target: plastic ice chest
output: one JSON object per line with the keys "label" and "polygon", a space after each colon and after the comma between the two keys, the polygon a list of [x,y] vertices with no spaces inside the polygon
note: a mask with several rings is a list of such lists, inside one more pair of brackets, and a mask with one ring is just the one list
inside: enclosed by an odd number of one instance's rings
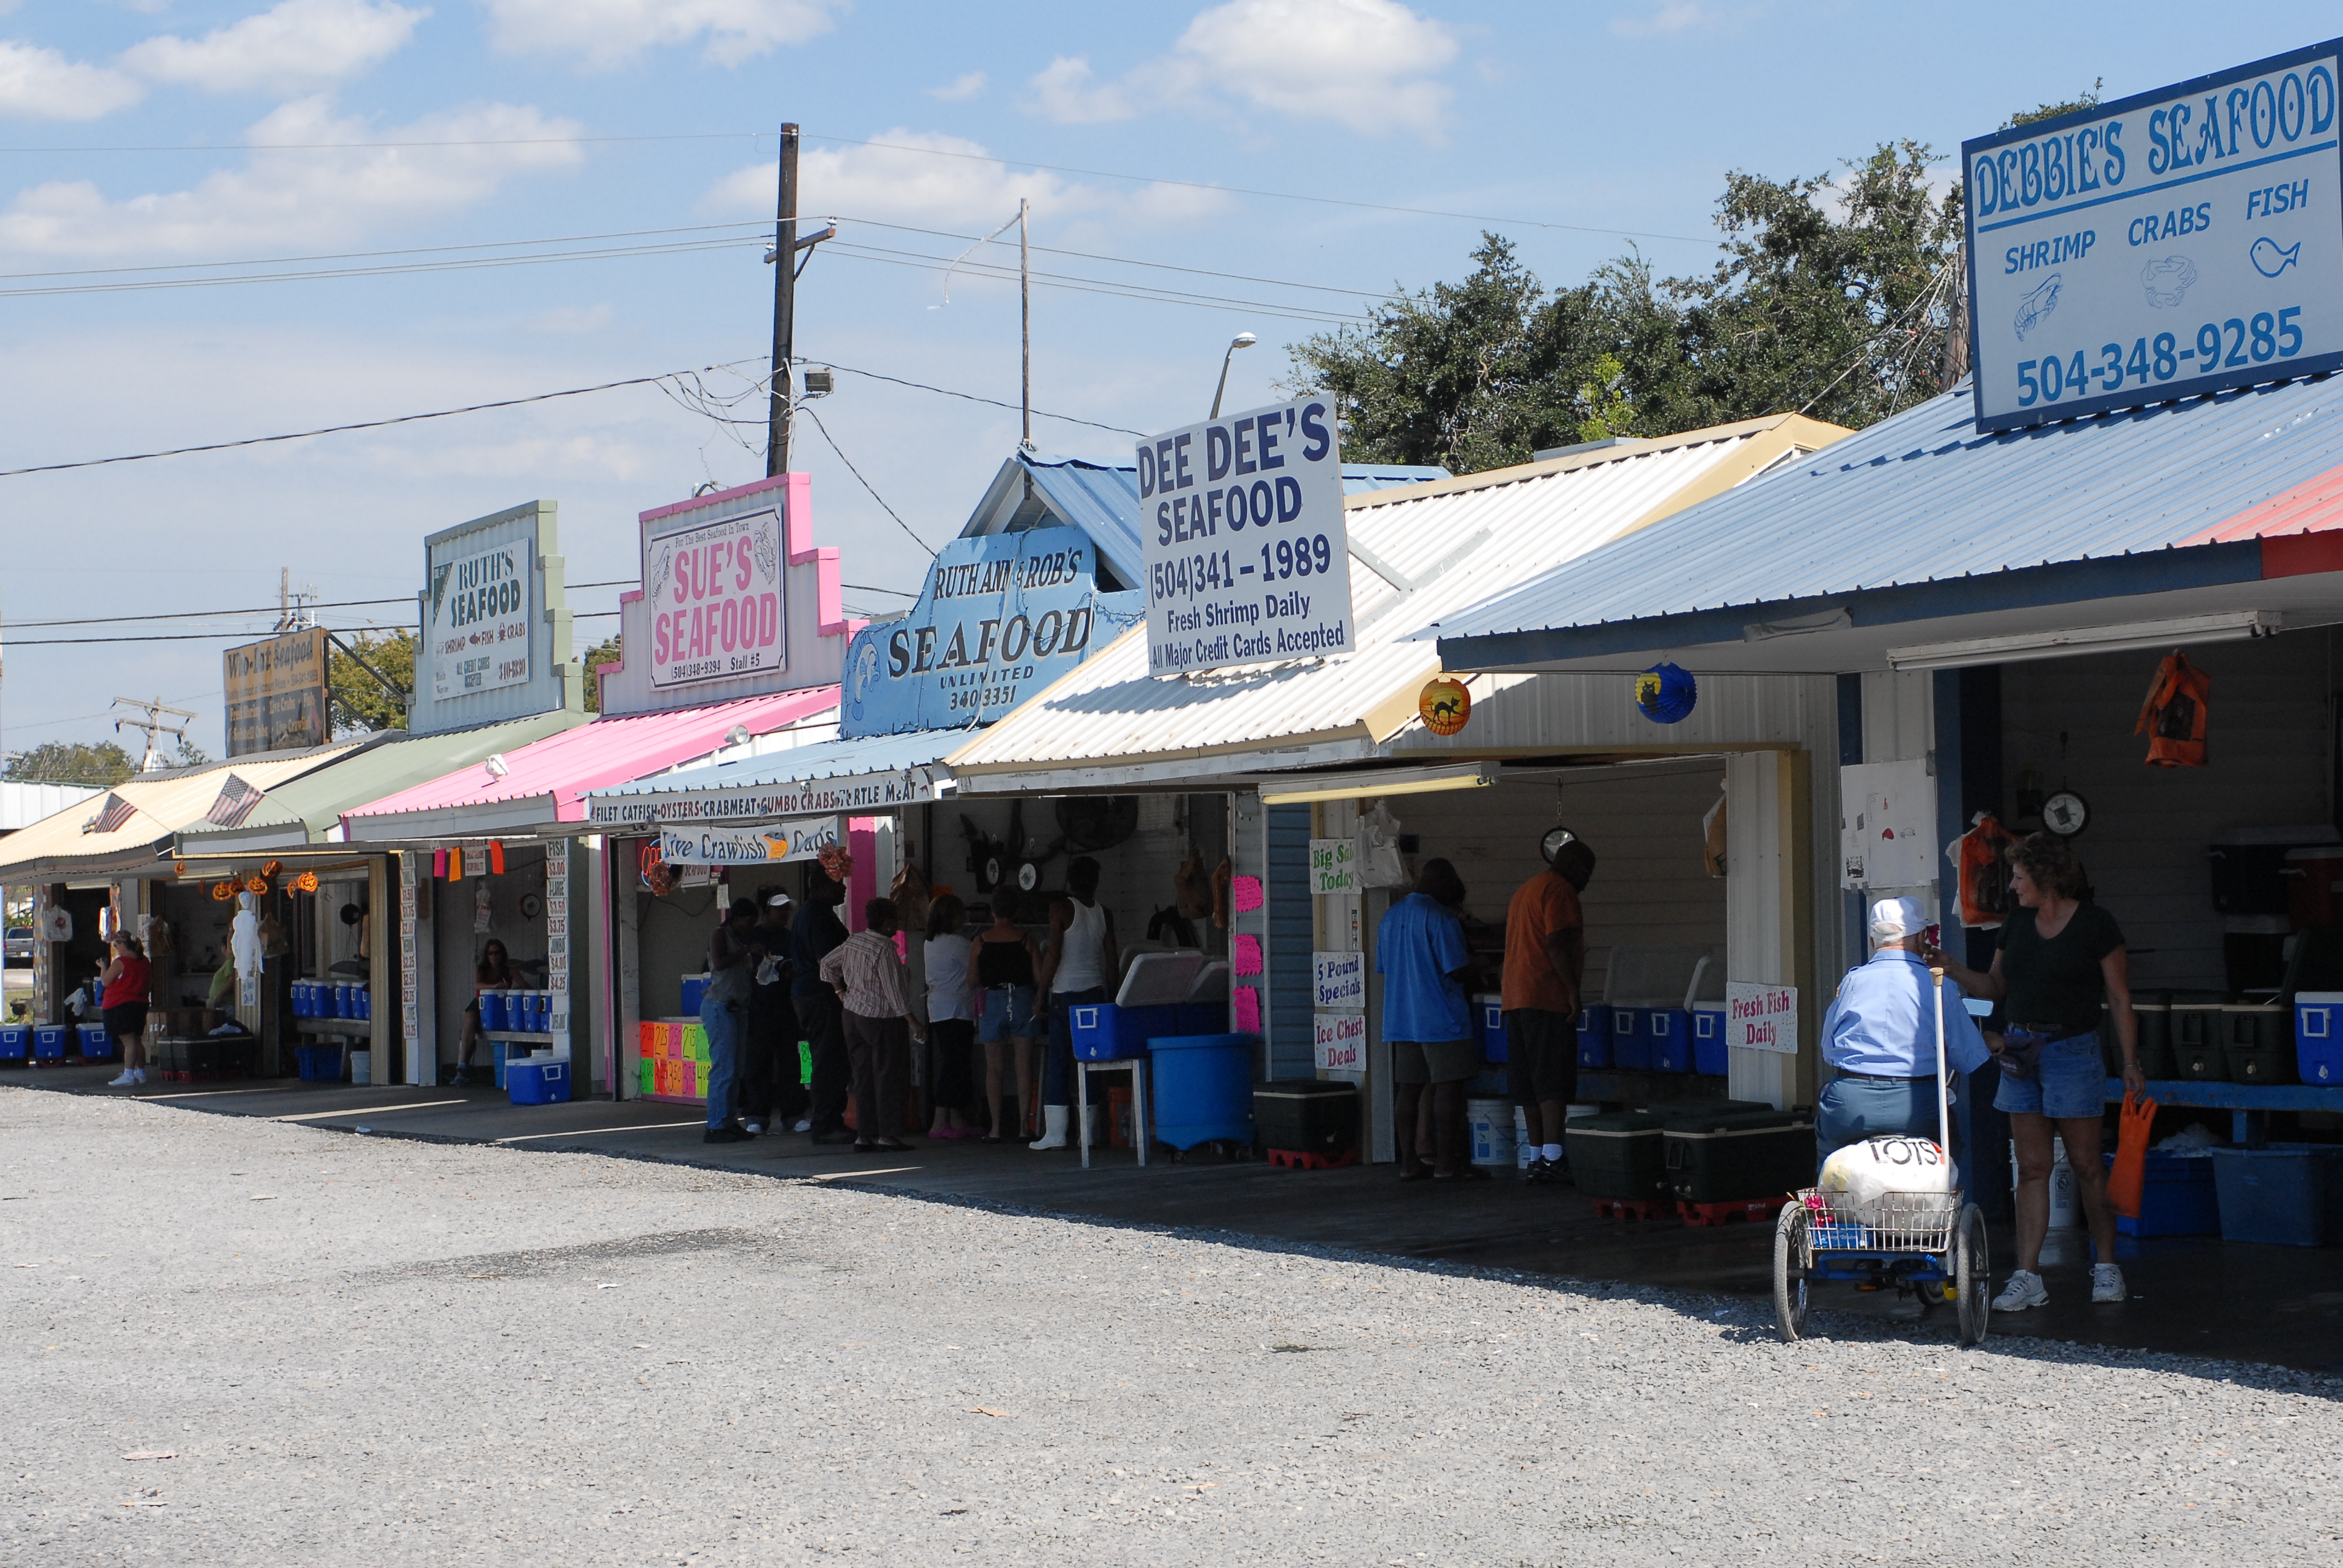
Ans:
{"label": "plastic ice chest", "polygon": [[1184,1036],[1226,1032],[1230,1025],[1230,1006],[1224,1000],[1180,1003],[1173,1006],[1173,1027],[1172,1032]]}
{"label": "plastic ice chest", "polygon": [[[2217,1234],[2221,1228],[2214,1161],[2208,1158],[2151,1150],[2147,1155],[2139,1216],[2117,1215],[2118,1233],[2138,1237]],[[2104,1163],[2111,1170],[2115,1157],[2111,1152],[2104,1155]]]}
{"label": "plastic ice chest", "polygon": [[1501,994],[1477,994],[1471,999],[1484,1060],[1492,1062],[1506,1062],[1509,1055]]}
{"label": "plastic ice chest", "polygon": [[681,989],[681,1011],[696,1018],[700,1011],[703,993],[709,977],[702,975],[683,978]]}
{"label": "plastic ice chest", "polygon": [[1647,1031],[1646,1008],[1614,1005],[1613,1009],[1612,1066],[1623,1070],[1652,1070],[1654,1065],[1654,1040]]}
{"label": "plastic ice chest", "polygon": [[[1071,1051],[1075,1059],[1094,1061],[1129,1059],[1148,1054],[1151,1038],[1176,1036],[1176,1006],[1139,1006],[1125,1008],[1111,1002],[1074,1005],[1068,1009]],[[1212,1038],[1206,1035],[1182,1038]]]}
{"label": "plastic ice chest", "polygon": [[513,1104],[544,1104],[568,1101],[571,1097],[570,1062],[554,1060],[517,1060],[508,1064],[507,1077],[510,1100]]}
{"label": "plastic ice chest", "polygon": [[1643,1201],[1659,1198],[1664,1190],[1666,1174],[1663,1140],[1663,1118],[1646,1111],[1630,1111],[1570,1119],[1565,1125],[1564,1148],[1575,1185],[1582,1195],[1600,1199]]}
{"label": "plastic ice chest", "polygon": [[32,1026],[33,1055],[35,1060],[61,1060],[65,1056],[67,1036],[71,1032],[70,1026],[51,1024]]}
{"label": "plastic ice chest", "polygon": [[360,984],[353,988],[354,1009],[352,1018],[360,1020],[371,1020],[371,1010],[370,989],[367,985]]}
{"label": "plastic ice chest", "polygon": [[1291,1080],[1257,1083],[1252,1090],[1253,1120],[1260,1146],[1264,1149],[1335,1155],[1359,1147],[1360,1111],[1358,1087],[1346,1081]]}
{"label": "plastic ice chest", "polygon": [[2343,992],[2298,992],[2294,1005],[2297,1060],[2301,1081],[2308,1085],[2343,1085]]}
{"label": "plastic ice chest", "polygon": [[342,1076],[342,1047],[338,1045],[311,1045],[296,1047],[297,1065],[299,1078],[305,1081],[338,1081]]}
{"label": "plastic ice chest", "polygon": [[115,1050],[109,1032],[103,1024],[85,1024],[77,1025],[79,1054],[85,1059],[99,1060],[113,1057]]}
{"label": "plastic ice chest", "polygon": [[1657,1007],[1639,1010],[1645,1032],[1649,1035],[1653,1068],[1656,1070],[1674,1072],[1693,1071],[1692,1015],[1686,1008]]}
{"label": "plastic ice chest", "polygon": [[1254,1062],[1262,1037],[1248,1032],[1198,1036],[1161,1036],[1151,1041],[1150,1071],[1155,1140],[1182,1151],[1208,1141],[1233,1141],[1250,1144],[1255,1140],[1252,1104]]}
{"label": "plastic ice chest", "polygon": [[1577,1060],[1580,1067],[1608,1068],[1613,1064],[1614,1010],[1606,1004],[1591,1004],[1582,1008],[1576,1020]]}
{"label": "plastic ice chest", "polygon": [[1729,1070],[1729,1054],[1726,1044],[1726,1009],[1721,1004],[1695,1003],[1691,1011],[1693,1070],[1696,1073],[1718,1076],[1726,1075]]}
{"label": "plastic ice chest", "polygon": [[2210,1151],[2217,1186],[2221,1236],[2224,1241],[2306,1246],[2321,1245],[2325,1233],[2328,1151],[2300,1147],[2288,1149],[2215,1149]]}
{"label": "plastic ice chest", "polygon": [[19,1061],[28,1060],[31,1048],[29,1025],[0,1025],[0,1060]]}
{"label": "plastic ice chest", "polygon": [[1816,1145],[1812,1122],[1786,1111],[1721,1109],[1716,1111],[1670,1117],[1663,1130],[1663,1154],[1668,1183],[1677,1198],[1694,1203],[1730,1202],[1781,1196],[1813,1183],[1816,1166]]}

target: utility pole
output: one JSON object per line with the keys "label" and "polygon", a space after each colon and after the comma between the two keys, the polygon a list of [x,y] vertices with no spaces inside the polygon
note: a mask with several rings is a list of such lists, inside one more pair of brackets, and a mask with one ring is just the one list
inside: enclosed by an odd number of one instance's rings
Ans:
{"label": "utility pole", "polygon": [[790,403],[793,387],[793,314],[797,246],[799,126],[792,121],[780,126],[775,257],[776,268],[767,472],[769,478],[788,471]]}
{"label": "utility pole", "polygon": [[1030,254],[1029,235],[1030,201],[1021,196],[1019,216],[1021,365],[1022,446],[1030,451],[1033,447],[1031,426],[1032,410],[1031,367]]}
{"label": "utility pole", "polygon": [[170,734],[185,745],[186,726],[167,724],[162,721],[161,715],[168,713],[188,721],[196,717],[194,712],[164,705],[159,698],[148,703],[133,699],[116,698],[114,704],[145,713],[145,719],[120,717],[116,719],[115,729],[117,733],[126,728],[139,729],[146,733],[146,744],[139,768],[141,774],[157,770],[165,766],[156,746],[157,734]]}
{"label": "utility pole", "polygon": [[1966,246],[1956,246],[1952,264],[1953,276],[1947,317],[1947,328],[1940,377],[1940,391],[1949,391],[1970,371],[1968,333]]}

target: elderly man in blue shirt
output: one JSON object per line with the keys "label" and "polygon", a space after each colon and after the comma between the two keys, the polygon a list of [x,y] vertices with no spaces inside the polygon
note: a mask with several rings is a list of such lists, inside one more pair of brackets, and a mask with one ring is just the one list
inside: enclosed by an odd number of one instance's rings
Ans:
{"label": "elderly man in blue shirt", "polygon": [[[1867,927],[1875,950],[1868,961],[1847,973],[1821,1022],[1823,1060],[1838,1073],[1819,1093],[1815,1126],[1819,1164],[1838,1149],[1874,1137],[1906,1135],[1935,1141],[1938,1135],[1936,1008],[1934,980],[1920,956],[1926,915],[1916,898],[1883,899],[1872,907]],[[1947,984],[1943,1009],[1945,1053],[1956,1073],[1966,1075],[1988,1060],[1990,1052],[1958,987]]]}

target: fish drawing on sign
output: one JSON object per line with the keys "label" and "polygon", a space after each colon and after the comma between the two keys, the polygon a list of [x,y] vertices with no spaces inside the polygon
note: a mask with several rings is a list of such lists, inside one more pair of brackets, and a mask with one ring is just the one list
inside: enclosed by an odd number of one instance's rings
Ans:
{"label": "fish drawing on sign", "polygon": [[2015,334],[2022,342],[2040,320],[2055,311],[2063,285],[2062,274],[2054,273],[2021,300],[2014,318]]}
{"label": "fish drawing on sign", "polygon": [[2301,245],[2299,241],[2290,247],[2281,247],[2267,236],[2255,239],[2249,250],[2249,256],[2256,269],[2266,277],[2276,278],[2288,267],[2297,263]]}
{"label": "fish drawing on sign", "polygon": [[2147,263],[2143,268],[2141,278],[2147,302],[2152,307],[2161,308],[2177,306],[2197,278],[2197,271],[2188,258],[2177,255]]}

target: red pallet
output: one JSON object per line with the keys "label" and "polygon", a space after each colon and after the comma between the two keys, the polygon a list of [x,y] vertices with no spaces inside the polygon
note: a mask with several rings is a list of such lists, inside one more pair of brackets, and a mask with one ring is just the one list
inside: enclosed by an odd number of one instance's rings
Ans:
{"label": "red pallet", "polygon": [[1358,1164],[1359,1155],[1355,1149],[1343,1151],[1336,1156],[1309,1151],[1270,1149],[1265,1151],[1269,1163],[1276,1167],[1298,1170],[1332,1170]]}
{"label": "red pallet", "polygon": [[1669,1207],[1661,1200],[1635,1200],[1595,1199],[1594,1203],[1595,1216],[1600,1219],[1646,1221],[1667,1216]]}
{"label": "red pallet", "polygon": [[1725,1202],[1699,1203],[1680,1201],[1677,1205],[1679,1215],[1686,1223],[1698,1226],[1717,1226],[1738,1222],[1770,1223],[1790,1199],[1785,1195],[1770,1198]]}

